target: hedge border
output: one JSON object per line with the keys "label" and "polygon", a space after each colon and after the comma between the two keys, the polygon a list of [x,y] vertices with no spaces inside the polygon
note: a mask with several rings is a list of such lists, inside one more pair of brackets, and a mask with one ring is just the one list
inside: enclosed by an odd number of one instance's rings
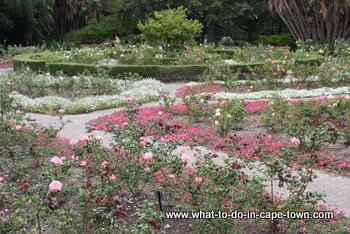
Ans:
{"label": "hedge border", "polygon": [[[164,82],[177,81],[198,81],[197,77],[205,71],[207,65],[129,65],[98,65],[75,63],[50,63],[43,60],[34,60],[34,58],[46,53],[33,53],[31,54],[26,54],[18,55],[13,58],[14,70],[18,70],[24,67],[28,67],[35,71],[49,72],[51,74],[57,74],[57,72],[62,71],[67,75],[76,75],[85,71],[95,72],[98,67],[106,68],[110,70],[110,75],[114,76],[128,72],[137,73],[145,77],[152,77]],[[249,67],[260,66],[264,64],[264,62],[257,62],[253,63],[247,63],[228,65],[221,65],[222,67],[226,66],[233,70],[249,68]],[[323,57],[314,55],[315,56],[305,59],[301,59],[297,60],[298,63],[309,64],[320,64]]]}

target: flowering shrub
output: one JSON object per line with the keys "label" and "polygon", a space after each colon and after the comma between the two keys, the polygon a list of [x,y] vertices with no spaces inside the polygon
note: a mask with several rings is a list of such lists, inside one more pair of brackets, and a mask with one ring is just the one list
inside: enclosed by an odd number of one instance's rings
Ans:
{"label": "flowering shrub", "polygon": [[206,95],[195,95],[194,91],[188,88],[187,93],[187,94],[183,99],[184,104],[185,104],[188,111],[188,115],[191,117],[194,122],[196,122],[200,120],[200,118],[204,118],[208,117],[210,112],[211,112],[209,101],[210,100],[210,96]]}
{"label": "flowering shrub", "polygon": [[225,135],[227,134],[233,129],[237,128],[237,124],[243,119],[244,115],[244,108],[241,102],[237,100],[233,100],[227,102],[225,101],[221,102],[216,110],[215,116],[214,117],[215,121],[215,125],[219,126],[219,131],[221,135]]}
{"label": "flowering shrub", "polygon": [[318,151],[322,150],[330,144],[336,142],[340,135],[344,135],[347,140],[348,134],[348,119],[350,105],[349,98],[345,98],[333,99],[320,103],[301,101],[293,104],[290,102],[279,99],[276,99],[270,103],[269,108],[265,113],[263,119],[267,125],[273,128],[279,127],[294,136],[299,138],[301,141],[300,148],[310,151],[314,150]]}

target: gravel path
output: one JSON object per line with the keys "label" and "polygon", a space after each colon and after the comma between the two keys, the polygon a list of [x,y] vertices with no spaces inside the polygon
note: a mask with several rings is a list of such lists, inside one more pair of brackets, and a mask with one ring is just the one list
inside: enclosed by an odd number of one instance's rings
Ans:
{"label": "gravel path", "polygon": [[[325,202],[328,204],[333,204],[339,209],[344,211],[346,216],[350,218],[350,178],[338,176],[332,176],[320,171],[316,171],[317,177],[308,187],[308,191],[317,191],[326,194]],[[122,108],[114,108],[116,109],[103,110],[85,114],[75,115],[64,115],[64,121],[69,121],[59,133],[59,136],[67,138],[79,138],[86,134],[85,124],[92,119],[108,114],[120,109]],[[58,117],[41,114],[29,113],[28,116],[37,120],[45,126],[54,126],[59,127],[60,125]],[[166,84],[165,92],[169,92],[170,96],[175,97],[176,89],[186,83],[177,82],[179,83],[172,83]],[[93,131],[97,134],[102,136],[104,140],[104,145],[109,145],[111,141],[111,136],[106,134],[102,131]],[[0,75],[4,75],[13,69],[0,69]],[[146,106],[157,105],[159,102],[154,102],[143,105]],[[255,172],[246,172],[248,173],[255,174]],[[284,193],[283,189],[278,191]],[[223,153],[221,157],[226,157]]]}

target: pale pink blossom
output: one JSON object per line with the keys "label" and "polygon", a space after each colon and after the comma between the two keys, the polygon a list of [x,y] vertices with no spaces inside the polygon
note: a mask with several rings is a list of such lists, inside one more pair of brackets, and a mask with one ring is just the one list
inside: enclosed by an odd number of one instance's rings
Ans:
{"label": "pale pink blossom", "polygon": [[63,184],[59,181],[57,181],[55,180],[51,182],[49,186],[49,189],[53,192],[58,192],[62,190],[63,186]]}
{"label": "pale pink blossom", "polygon": [[51,158],[50,162],[54,163],[56,165],[54,166],[59,166],[63,165],[63,163],[62,159],[56,156],[52,157],[54,158]]}
{"label": "pale pink blossom", "polygon": [[101,164],[102,167],[107,168],[107,166],[110,164],[106,161],[103,161]]}
{"label": "pale pink blossom", "polygon": [[180,153],[182,154],[186,153],[186,151],[190,148],[187,146],[180,146],[179,149]]}
{"label": "pale pink blossom", "polygon": [[16,125],[15,128],[17,130],[21,130],[23,127],[20,125]]}
{"label": "pale pink blossom", "polygon": [[195,180],[195,182],[200,183],[204,182],[203,181],[203,178],[199,177],[196,177]]}
{"label": "pale pink blossom", "polygon": [[116,176],[114,175],[110,175],[109,178],[110,181],[115,181],[116,180]]}
{"label": "pale pink blossom", "polygon": [[333,219],[327,223],[333,225],[337,224],[337,221]]}
{"label": "pale pink blossom", "polygon": [[20,115],[22,113],[21,110],[17,110],[14,112],[18,115]]}
{"label": "pale pink blossom", "polygon": [[80,142],[83,142],[84,143],[88,141],[88,136],[83,136],[80,138]]}
{"label": "pale pink blossom", "polygon": [[292,139],[291,137],[291,142],[296,145],[299,145],[300,144],[300,140],[298,138],[294,137]]}
{"label": "pale pink blossom", "polygon": [[176,178],[175,177],[175,175],[171,174],[169,174],[168,177],[172,179]]}
{"label": "pale pink blossom", "polygon": [[1,183],[4,179],[4,178],[0,176],[0,181]]}
{"label": "pale pink blossom", "polygon": [[79,159],[79,157],[74,155],[74,153],[71,157],[73,161],[78,161]]}
{"label": "pale pink blossom", "polygon": [[146,139],[145,137],[141,137],[140,140],[140,144],[144,146],[147,144]]}
{"label": "pale pink blossom", "polygon": [[295,163],[294,162],[291,166],[291,168],[298,170],[301,170],[301,166],[299,164]]}
{"label": "pale pink blossom", "polygon": [[160,110],[158,113],[159,116],[162,116],[163,114],[162,110],[161,112]]}
{"label": "pale pink blossom", "polygon": [[65,110],[61,108],[57,111],[61,114],[64,114],[65,112]]}
{"label": "pale pink blossom", "polygon": [[142,159],[148,161],[146,160],[151,160],[153,158],[153,154],[150,152],[146,152],[148,153],[143,154]]}
{"label": "pale pink blossom", "polygon": [[104,138],[101,136],[96,136],[95,138],[98,140],[102,140]]}
{"label": "pale pink blossom", "polygon": [[190,155],[189,155],[185,153],[184,153],[181,158],[181,159],[184,163],[188,163],[190,160]]}
{"label": "pale pink blossom", "polygon": [[69,142],[70,146],[74,146],[78,144],[78,140],[74,139],[71,139]]}
{"label": "pale pink blossom", "polygon": [[132,100],[133,99],[129,97],[125,97],[127,98],[124,98],[124,102],[130,103]]}
{"label": "pale pink blossom", "polygon": [[80,166],[84,167],[87,166],[87,160],[83,160],[82,162],[81,160]]}

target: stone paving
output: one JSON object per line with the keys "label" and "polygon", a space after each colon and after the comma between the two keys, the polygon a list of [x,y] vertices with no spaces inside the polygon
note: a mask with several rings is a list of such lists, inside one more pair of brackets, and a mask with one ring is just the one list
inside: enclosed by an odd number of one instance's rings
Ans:
{"label": "stone paving", "polygon": [[[328,204],[333,204],[339,209],[344,211],[346,216],[350,218],[350,178],[339,176],[332,176],[320,171],[316,171],[317,177],[308,187],[308,191],[315,191],[327,194],[326,195],[325,202]],[[59,132],[59,136],[67,138],[79,138],[86,134],[85,124],[92,119],[108,114],[120,109],[122,108],[114,108],[116,109],[103,110],[85,114],[75,115],[64,115],[64,121],[70,121],[70,123],[66,124],[63,129]],[[28,116],[37,120],[45,126],[54,126],[59,127],[60,125],[59,118],[54,116],[50,116],[42,114],[28,113]],[[185,84],[185,83],[177,82],[179,83],[172,83],[166,84],[165,91],[169,92],[170,96],[175,97],[175,93],[177,88]],[[97,135],[101,135],[104,140],[104,145],[108,146],[111,142],[111,136],[106,134],[102,131],[94,131]],[[286,194],[286,191],[282,189],[277,189],[278,185],[274,185],[274,189],[278,192]],[[11,69],[0,69],[0,75],[11,71]],[[159,102],[154,102],[143,105],[148,106],[157,105]],[[258,172],[250,171],[246,171],[247,174],[255,174]],[[221,154],[221,161],[224,156],[226,154]],[[220,159],[218,159],[218,163],[220,163]]]}

